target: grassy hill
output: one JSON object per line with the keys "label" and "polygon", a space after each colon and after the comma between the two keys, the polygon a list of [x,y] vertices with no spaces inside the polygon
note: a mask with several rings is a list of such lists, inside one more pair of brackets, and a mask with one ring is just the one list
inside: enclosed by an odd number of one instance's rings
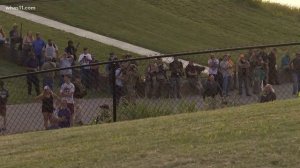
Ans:
{"label": "grassy hill", "polygon": [[22,167],[26,168],[41,167],[47,168],[54,167],[58,168],[105,167],[225,167],[297,167],[300,163],[299,159],[300,155],[300,131],[299,124],[300,120],[299,105],[299,99],[285,101],[212,111],[178,115],[110,124],[80,127],[69,129],[30,133],[0,137],[0,162],[3,168]]}
{"label": "grassy hill", "polygon": [[[59,49],[60,53],[62,53],[64,49],[67,45],[67,41],[69,40],[73,40],[75,44],[79,42],[80,42],[80,46],[78,50],[78,54],[80,54],[85,46],[89,48],[91,53],[96,56],[97,59],[101,61],[106,61],[110,52],[114,52],[119,55],[123,54],[128,52],[121,50],[117,48],[106,45],[95,41],[84,38],[68,33],[52,28],[47,27],[40,24],[34,23],[24,19],[17,17],[1,12],[0,13],[0,23],[4,28],[4,30],[7,36],[9,31],[14,23],[20,24],[23,23],[23,35],[25,35],[29,30],[33,32],[33,33],[38,32],[42,33],[41,34],[46,43],[48,39],[53,39],[57,45]],[[14,72],[14,71],[15,70],[11,69],[10,74]],[[1,61],[0,64],[1,66],[4,62]],[[0,52],[0,57],[4,56],[3,55],[2,56]],[[5,64],[9,64],[9,62],[5,62],[6,63]],[[10,64],[13,66],[15,65]]]}
{"label": "grassy hill", "polygon": [[257,44],[288,41],[298,40],[300,33],[299,11],[273,4],[269,4],[263,3],[258,0],[203,0],[199,1],[191,0],[161,0],[157,1],[149,0],[104,0],[98,1],[76,0],[58,0],[54,1],[34,1],[24,4],[38,7],[34,13],[66,23],[75,26],[145,47],[151,49],[166,53],[191,50],[237,46],[249,44]]}

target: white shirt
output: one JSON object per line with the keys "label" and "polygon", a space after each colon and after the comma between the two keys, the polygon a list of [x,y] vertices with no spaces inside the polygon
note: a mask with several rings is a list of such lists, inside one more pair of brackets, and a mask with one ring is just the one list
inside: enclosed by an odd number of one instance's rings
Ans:
{"label": "white shirt", "polygon": [[75,87],[74,84],[70,83],[69,84],[67,83],[63,83],[60,90],[60,93],[72,93],[71,96],[62,96],[61,100],[62,98],[62,100],[66,100],[68,104],[74,104],[74,100],[73,95],[75,91]]}
{"label": "white shirt", "polygon": [[56,58],[56,53],[58,50],[58,49],[57,45],[53,43],[51,47],[48,43],[43,49],[45,53],[45,56],[51,58]]}
{"label": "white shirt", "polygon": [[[218,73],[219,61],[218,59],[212,59],[214,60],[210,59],[208,61],[209,67],[209,71],[208,69],[209,74],[217,75],[216,74]],[[209,65],[212,64],[212,66]]]}
{"label": "white shirt", "polygon": [[87,54],[82,53],[79,57],[78,62],[80,63],[82,59],[86,56],[87,59],[91,61],[92,59],[92,58],[91,54],[87,53]]}

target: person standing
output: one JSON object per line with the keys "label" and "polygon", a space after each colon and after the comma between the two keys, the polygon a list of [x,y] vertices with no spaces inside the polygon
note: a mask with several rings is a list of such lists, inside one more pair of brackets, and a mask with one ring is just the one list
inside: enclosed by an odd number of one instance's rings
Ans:
{"label": "person standing", "polygon": [[232,75],[230,70],[232,69],[232,65],[229,61],[229,56],[230,55],[226,54],[223,59],[220,63],[220,70],[222,74],[223,79],[222,83],[222,87],[223,95],[225,96],[229,96],[229,90],[230,86],[231,76]]}
{"label": "person standing", "polygon": [[[158,58],[157,63],[157,68],[158,70],[156,74],[157,87],[156,92],[156,98],[160,98],[163,91],[164,90],[168,80],[167,73],[167,65],[163,62],[161,58]],[[168,95],[169,97],[169,94]]]}
{"label": "person standing", "polygon": [[52,114],[53,116],[54,108],[54,99],[59,99],[59,97],[51,90],[49,86],[45,86],[42,94],[41,94],[34,99],[37,100],[41,100],[42,102],[42,111],[44,122],[44,128],[47,130],[49,128],[49,124]]}
{"label": "person standing", "polygon": [[56,62],[57,57],[58,53],[58,48],[56,44],[50,39],[49,39],[47,44],[45,45],[43,49],[45,61],[48,57],[51,61]]}
{"label": "person standing", "polygon": [[128,103],[133,104],[137,103],[136,102],[136,85],[139,77],[137,65],[133,64],[129,63],[131,64],[126,68],[126,85],[127,97]]}
{"label": "person standing", "polygon": [[191,87],[196,90],[198,94],[201,94],[203,88],[201,83],[199,82],[198,77],[198,73],[196,69],[196,67],[192,61],[189,61],[189,64],[186,66],[185,71],[188,82],[190,86]]}
{"label": "person standing", "polygon": [[116,89],[115,87],[116,100],[116,104],[119,105],[121,97],[124,95],[124,89],[123,78],[123,74],[124,68],[122,63],[121,66],[118,66],[118,64],[112,66],[116,66],[115,77],[116,81],[115,79],[115,85]]}
{"label": "person standing", "polygon": [[145,75],[145,85],[146,83],[145,89],[145,93],[146,97],[150,98],[154,98],[156,92],[157,86],[157,80],[156,75],[159,70],[158,67],[157,62],[154,60],[149,60],[149,65],[147,67]]}
{"label": "person standing", "polygon": [[278,85],[279,84],[278,79],[276,58],[276,50],[277,49],[273,48],[270,53],[268,57],[269,57],[269,84],[275,85],[274,84]]}
{"label": "person standing", "polygon": [[283,56],[281,60],[281,67],[284,71],[285,72],[289,72],[290,71],[290,67],[291,59],[289,53],[286,51]]}
{"label": "person standing", "polygon": [[[113,88],[113,77],[115,74],[114,70],[114,66],[117,67],[119,67],[119,65],[116,65],[119,63],[112,64],[114,63],[109,63],[105,65],[105,68],[106,74],[108,77],[110,89],[111,94],[113,89],[112,86]],[[108,61],[110,62],[111,61],[115,61],[119,59],[117,57],[113,52],[109,54],[109,56]]]}
{"label": "person standing", "polygon": [[240,54],[237,66],[238,66],[238,73],[239,89],[239,95],[242,95],[242,92],[243,84],[246,92],[247,97],[248,96],[250,96],[248,86],[248,77],[249,73],[250,63],[245,59],[244,54]]}
{"label": "person standing", "polygon": [[23,40],[22,55],[22,64],[24,64],[27,60],[29,57],[29,53],[31,52],[32,48],[32,44],[34,40],[34,37],[31,31],[28,31],[26,35],[27,36],[24,36]]}
{"label": "person standing", "polygon": [[293,79],[293,93],[294,95],[298,94],[300,86],[300,52],[297,52],[296,54],[296,58],[294,58],[291,62],[292,77]]}
{"label": "person standing", "polygon": [[169,68],[171,72],[171,79],[172,95],[173,98],[178,98],[180,99],[182,97],[181,92],[181,78],[183,75],[183,66],[182,62],[179,61],[177,57],[174,57],[174,61],[170,63]]}
{"label": "person standing", "polygon": [[[64,53],[61,58],[59,64],[59,68],[67,68],[71,67],[74,59],[73,56],[68,53],[69,54],[65,53]],[[64,76],[69,75],[67,76],[72,76],[72,69],[65,69],[60,71],[61,79],[60,83],[61,85],[64,81]]]}
{"label": "person standing", "polygon": [[75,124],[82,125],[83,125],[83,120],[82,122],[83,117],[82,104],[82,100],[87,94],[86,88],[84,86],[81,81],[81,80],[80,76],[76,76],[73,85],[74,83],[75,89],[74,93],[75,107],[75,112],[76,114],[74,118],[75,118]]}
{"label": "person standing", "polygon": [[[42,74],[43,78],[43,87],[48,86],[49,86],[51,90],[53,90],[54,80],[55,72],[47,72]],[[52,59],[50,57],[46,57],[46,62],[42,65],[41,70],[48,70],[55,69],[56,67],[56,66],[55,62],[52,62]]]}
{"label": "person standing", "polygon": [[15,23],[13,26],[12,30],[9,32],[10,42],[10,51],[11,57],[10,59],[15,62],[17,62],[17,57],[16,46],[20,41],[20,36],[18,30],[18,25]]}
{"label": "person standing", "polygon": [[1,127],[0,132],[2,131],[6,131],[7,121],[6,113],[7,109],[8,108],[6,108],[9,96],[9,92],[8,90],[4,88],[4,82],[2,81],[0,81],[0,116],[4,117],[2,118],[4,119],[2,129]]}
{"label": "person standing", "polygon": [[72,40],[69,40],[68,42],[68,46],[66,47],[64,51],[67,53],[71,53],[69,54],[74,56],[74,61],[78,60],[77,59],[76,52],[77,52],[77,48],[79,44],[78,44],[76,48],[75,49],[74,44]]}
{"label": "person standing", "polygon": [[[99,67],[100,69],[99,65],[95,65],[91,66],[91,84],[95,90],[99,90],[100,88],[100,84],[99,77],[100,79]],[[92,61],[89,63],[94,64],[95,64],[99,62],[100,61],[96,60],[95,56],[92,56]]]}
{"label": "person standing", "polygon": [[60,94],[62,101],[66,101],[67,102],[67,106],[70,110],[71,114],[71,118],[70,121],[72,127],[74,123],[74,102],[74,97],[75,87],[73,83],[71,83],[71,76],[67,75],[65,75],[64,78],[64,82],[61,87],[60,90]]}
{"label": "person standing", "polygon": [[[90,88],[91,86],[90,82],[92,78],[91,77],[91,68],[90,66],[86,66],[81,68],[81,73],[82,81],[86,88]],[[80,65],[89,65],[92,60],[92,56],[91,55],[88,51],[88,48],[84,48],[83,52],[79,57],[78,61]]]}
{"label": "person standing", "polygon": [[214,54],[211,54],[209,61],[208,59],[208,63],[209,71],[208,69],[209,75],[213,75],[215,80],[219,81],[217,79],[219,65],[219,61],[215,56]]}
{"label": "person standing", "polygon": [[36,35],[36,39],[33,41],[32,46],[36,57],[38,61],[38,68],[40,68],[44,62],[43,53],[43,49],[46,44],[45,43],[43,39],[42,41],[42,39],[39,32],[37,32]]}
{"label": "person standing", "polygon": [[[34,85],[36,93],[38,96],[40,93],[40,89],[39,80],[37,74],[28,74],[27,77],[28,94],[29,95],[33,94],[32,93],[32,85]],[[35,72],[39,71],[38,70],[38,60],[37,60],[35,55],[32,52],[28,55],[30,55],[30,57],[26,63],[26,68],[28,73]]]}

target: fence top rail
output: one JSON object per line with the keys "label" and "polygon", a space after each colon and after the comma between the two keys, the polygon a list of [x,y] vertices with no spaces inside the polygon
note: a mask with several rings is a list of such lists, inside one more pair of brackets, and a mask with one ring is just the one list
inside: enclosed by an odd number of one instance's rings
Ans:
{"label": "fence top rail", "polygon": [[250,49],[265,48],[278,47],[291,46],[300,45],[300,42],[291,42],[287,43],[270,44],[260,45],[246,46],[230,48],[216,49],[211,49],[199,51],[179,52],[180,53],[163,54],[150,56],[146,57],[147,56],[136,58],[127,59],[123,59],[112,61],[106,61],[84,65],[79,65],[63,68],[56,68],[48,70],[39,71],[35,72],[24,73],[12,75],[4,76],[0,76],[0,80],[4,79],[15,78],[34,74],[38,74],[63,70],[70,69],[76,69],[85,67],[101,65],[118,63],[130,61],[136,61],[153,59],[160,58],[177,57],[181,56],[194,55],[200,55],[212,53],[226,52],[231,51],[237,51]]}

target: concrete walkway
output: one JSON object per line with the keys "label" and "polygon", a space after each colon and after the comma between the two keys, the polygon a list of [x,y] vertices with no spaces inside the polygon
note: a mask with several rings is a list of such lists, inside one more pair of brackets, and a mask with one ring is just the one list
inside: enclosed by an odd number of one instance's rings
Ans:
{"label": "concrete walkway", "polygon": [[[0,11],[25,19],[29,20],[36,23],[40,24],[60,30],[82,37],[90,39],[107,45],[116,47],[117,48],[137,54],[144,56],[150,57],[151,56],[160,55],[161,53],[144,48],[127,43],[122,41],[94,33],[93,32],[74,27],[63,23],[33,14],[24,11],[18,10],[8,10],[9,7],[4,5],[0,5]],[[166,58],[162,60],[165,61],[163,62],[169,63],[173,61],[173,59],[171,58]],[[182,60],[180,60],[183,64],[185,67],[188,63],[188,61]]]}

